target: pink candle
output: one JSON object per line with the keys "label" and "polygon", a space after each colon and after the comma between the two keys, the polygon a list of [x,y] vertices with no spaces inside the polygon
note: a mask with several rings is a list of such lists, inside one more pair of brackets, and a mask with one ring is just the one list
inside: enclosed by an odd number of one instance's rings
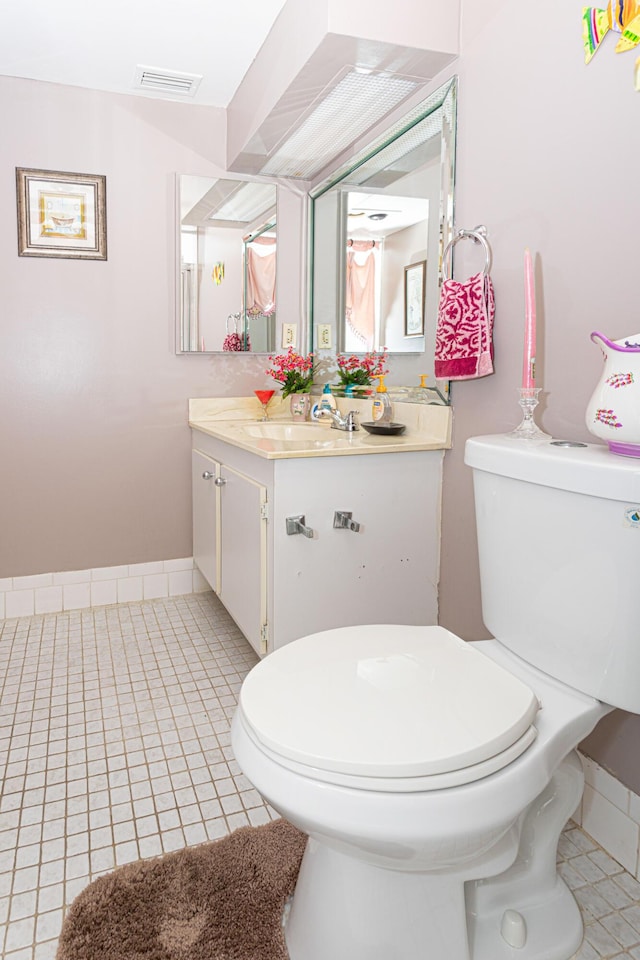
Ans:
{"label": "pink candle", "polygon": [[536,314],[535,299],[534,278],[532,258],[529,249],[525,249],[525,326],[522,383],[522,389],[530,389],[535,387],[536,337]]}

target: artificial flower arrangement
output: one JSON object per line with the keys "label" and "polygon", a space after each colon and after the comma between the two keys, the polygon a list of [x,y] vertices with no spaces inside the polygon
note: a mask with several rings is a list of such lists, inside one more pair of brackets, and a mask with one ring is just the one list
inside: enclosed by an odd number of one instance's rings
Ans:
{"label": "artificial flower arrangement", "polygon": [[352,386],[370,386],[373,380],[382,375],[386,375],[388,371],[387,363],[386,348],[380,353],[372,351],[362,355],[354,355],[348,356],[341,354],[337,355],[338,375],[341,386],[347,387]]}
{"label": "artificial flower arrangement", "polygon": [[313,383],[314,369],[314,357],[313,352],[305,356],[297,354],[291,346],[285,354],[269,357],[272,367],[265,371],[267,375],[272,377],[276,382],[282,385],[282,399],[292,394],[297,393],[308,393]]}

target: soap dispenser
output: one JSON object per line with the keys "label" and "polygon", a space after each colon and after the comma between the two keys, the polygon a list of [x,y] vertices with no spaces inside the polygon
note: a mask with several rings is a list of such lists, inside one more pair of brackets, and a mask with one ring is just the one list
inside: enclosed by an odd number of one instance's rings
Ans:
{"label": "soap dispenser", "polygon": [[384,376],[378,376],[379,384],[377,388],[372,407],[372,420],[382,424],[390,424],[392,420],[392,405],[384,381]]}
{"label": "soap dispenser", "polygon": [[320,424],[330,427],[332,424],[331,418],[327,416],[321,417],[317,416],[324,411],[334,412],[337,408],[336,401],[332,394],[330,383],[325,383],[322,394],[319,402],[314,405],[312,412],[313,419],[317,419]]}
{"label": "soap dispenser", "polygon": [[335,411],[337,407],[336,401],[332,394],[330,383],[326,383],[324,386],[320,404],[320,410],[328,410]]}

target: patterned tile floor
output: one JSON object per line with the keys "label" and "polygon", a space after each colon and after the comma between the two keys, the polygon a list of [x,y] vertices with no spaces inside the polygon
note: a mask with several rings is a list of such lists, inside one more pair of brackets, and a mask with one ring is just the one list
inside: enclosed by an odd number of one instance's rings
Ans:
{"label": "patterned tile floor", "polygon": [[[53,960],[65,909],[88,882],[118,865],[221,837],[239,826],[266,822],[274,815],[240,772],[230,749],[229,723],[242,679],[258,658],[212,593],[196,595],[0,621],[0,957],[4,960]],[[585,940],[577,957],[581,960],[628,957],[640,960],[640,885],[576,826],[568,825],[560,845],[561,870],[579,901],[585,920]]]}

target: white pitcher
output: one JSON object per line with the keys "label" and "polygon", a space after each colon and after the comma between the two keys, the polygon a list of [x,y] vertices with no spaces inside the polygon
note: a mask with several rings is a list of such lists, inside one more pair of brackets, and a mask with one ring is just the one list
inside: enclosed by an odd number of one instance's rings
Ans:
{"label": "white pitcher", "polygon": [[595,331],[591,335],[592,340],[599,343],[604,356],[604,369],[600,380],[594,391],[586,410],[586,425],[590,432],[607,443],[612,452],[620,455],[640,457],[640,334],[614,341]]}

